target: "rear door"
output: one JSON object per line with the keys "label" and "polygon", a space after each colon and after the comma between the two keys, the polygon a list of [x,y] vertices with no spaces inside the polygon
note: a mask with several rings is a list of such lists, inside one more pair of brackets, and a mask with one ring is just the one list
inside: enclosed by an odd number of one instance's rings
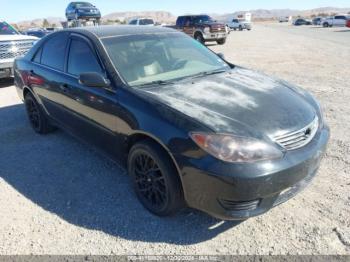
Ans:
{"label": "rear door", "polygon": [[55,121],[62,122],[65,118],[65,111],[62,105],[65,97],[62,88],[62,84],[65,80],[65,75],[64,71],[65,63],[65,59],[69,37],[69,33],[63,32],[56,33],[47,39],[37,51],[32,61],[32,67],[30,72],[28,72],[29,78],[29,86],[32,88],[47,112]]}
{"label": "rear door", "polygon": [[345,26],[346,22],[346,17],[344,16],[336,16],[337,26]]}
{"label": "rear door", "polygon": [[65,121],[73,133],[86,140],[93,143],[111,155],[116,156],[120,153],[119,146],[117,119],[118,112],[116,93],[112,88],[107,89],[96,87],[88,87],[81,84],[79,80],[79,75],[83,73],[94,72],[98,73],[108,78],[107,74],[92,43],[87,38],[73,33],[71,37],[67,56],[66,69],[67,78],[64,84],[65,90],[65,102],[64,107],[66,108],[68,117]]}

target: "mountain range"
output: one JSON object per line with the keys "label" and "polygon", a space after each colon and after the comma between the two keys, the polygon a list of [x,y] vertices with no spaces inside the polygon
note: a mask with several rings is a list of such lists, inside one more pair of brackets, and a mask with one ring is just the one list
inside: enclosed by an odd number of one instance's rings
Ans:
{"label": "mountain range", "polygon": [[[287,16],[297,16],[308,17],[312,15],[317,15],[321,14],[330,15],[340,13],[350,13],[350,8],[323,7],[314,9],[306,10],[280,9],[275,9],[269,10],[265,9],[261,9],[242,11],[235,12],[223,14],[211,14],[211,16],[220,21],[227,21],[239,15],[249,12],[252,14],[253,20],[275,19],[275,18]],[[114,12],[103,16],[102,20],[106,22],[109,21],[127,21],[132,18],[139,17],[144,17],[151,18],[158,22],[163,23],[174,23],[176,20],[176,16],[169,12],[163,11],[146,11],[142,12]],[[17,22],[16,25],[23,29],[31,27],[41,27],[43,23],[44,18]],[[61,25],[61,21],[65,21],[64,17],[49,17],[45,19],[52,25],[53,24],[57,26]]]}

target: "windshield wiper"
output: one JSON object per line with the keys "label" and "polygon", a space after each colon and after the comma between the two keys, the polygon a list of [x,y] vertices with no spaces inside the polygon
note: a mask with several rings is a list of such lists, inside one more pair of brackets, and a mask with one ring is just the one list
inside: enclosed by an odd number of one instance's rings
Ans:
{"label": "windshield wiper", "polygon": [[142,87],[146,86],[159,85],[166,85],[174,83],[172,81],[158,80],[156,81],[155,81],[144,83],[137,85],[134,86],[137,87]]}
{"label": "windshield wiper", "polygon": [[193,76],[192,77],[194,78],[206,76],[211,75],[223,73],[228,71],[225,69],[219,69],[221,70],[217,70],[202,72]]}

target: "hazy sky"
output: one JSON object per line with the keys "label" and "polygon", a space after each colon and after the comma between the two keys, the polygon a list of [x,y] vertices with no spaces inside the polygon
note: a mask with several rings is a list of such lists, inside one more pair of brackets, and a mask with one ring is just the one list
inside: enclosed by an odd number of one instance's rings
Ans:
{"label": "hazy sky", "polygon": [[[95,0],[90,2],[94,4],[101,10],[102,15],[119,11],[150,11],[154,10],[169,11],[176,15],[187,13],[228,13],[236,11],[254,9],[277,9],[281,8],[300,9],[306,9],[330,6],[337,7],[350,7],[350,0],[258,0],[182,0]],[[64,12],[66,7],[70,1],[60,0],[0,0],[0,18],[11,22],[15,22],[37,18],[50,17],[64,17]]]}

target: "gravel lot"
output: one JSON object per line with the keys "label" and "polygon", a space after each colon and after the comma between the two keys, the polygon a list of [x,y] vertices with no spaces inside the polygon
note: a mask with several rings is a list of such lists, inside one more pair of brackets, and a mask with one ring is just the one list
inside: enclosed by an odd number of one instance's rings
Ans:
{"label": "gravel lot", "polygon": [[250,32],[232,32],[225,46],[210,46],[216,51],[224,53],[227,59],[237,64],[263,71],[302,86],[311,91],[322,103],[327,121],[332,131],[331,143],[318,175],[310,186],[295,198],[264,215],[241,223],[219,221],[199,212],[185,212],[175,217],[161,219],[150,214],[142,208],[130,188],[129,182],[124,170],[98,153],[90,146],[81,143],[61,131],[43,137],[35,134],[28,125],[22,104],[19,100],[10,80],[0,82],[0,254],[205,254],[209,255],[230,254],[350,254],[350,137],[348,133],[350,129],[350,31],[343,28],[324,28],[304,27],[296,28],[286,25],[259,24]]}

